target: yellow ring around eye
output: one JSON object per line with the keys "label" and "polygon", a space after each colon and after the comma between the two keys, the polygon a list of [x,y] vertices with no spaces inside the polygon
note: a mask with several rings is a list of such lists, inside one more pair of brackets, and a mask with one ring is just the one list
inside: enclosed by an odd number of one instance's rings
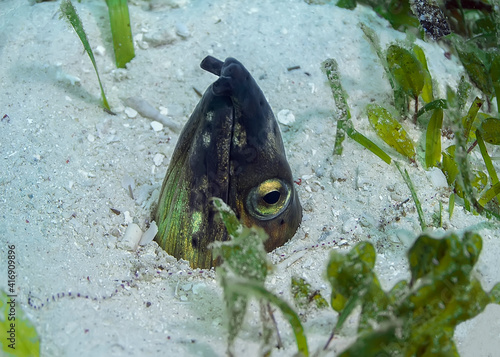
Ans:
{"label": "yellow ring around eye", "polygon": [[283,212],[288,206],[291,196],[291,189],[288,184],[281,180],[276,178],[274,179],[268,179],[252,189],[247,197],[246,201],[247,209],[251,215],[261,220],[269,220],[274,218]]}

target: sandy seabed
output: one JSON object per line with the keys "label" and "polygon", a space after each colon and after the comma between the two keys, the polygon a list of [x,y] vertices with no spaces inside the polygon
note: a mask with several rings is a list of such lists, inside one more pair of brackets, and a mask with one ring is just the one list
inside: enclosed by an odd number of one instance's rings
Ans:
{"label": "sandy seabed", "polygon": [[[0,170],[0,249],[3,263],[9,244],[15,244],[18,276],[16,282],[20,306],[37,327],[43,356],[223,356],[226,350],[227,330],[222,295],[214,271],[191,270],[186,263],[170,257],[153,242],[134,251],[123,249],[121,242],[127,225],[134,222],[146,231],[178,134],[167,127],[154,131],[150,119],[135,115],[123,102],[128,97],[142,98],[183,126],[199,99],[193,88],[202,92],[216,78],[198,66],[207,54],[222,59],[230,56],[239,59],[255,77],[276,114],[284,109],[294,114],[295,122],[280,127],[292,171],[301,184],[296,186],[304,209],[304,220],[293,240],[268,255],[276,267],[267,284],[269,289],[290,302],[290,276],[301,276],[328,298],[331,292],[323,274],[331,249],[346,251],[359,241],[370,240],[377,248],[376,270],[385,289],[410,276],[405,254],[421,229],[409,191],[395,167],[389,166],[349,139],[344,142],[344,156],[332,156],[336,127],[335,106],[320,63],[329,57],[337,59],[356,128],[376,140],[363,110],[369,102],[390,105],[392,93],[384,72],[357,24],[363,22],[379,35],[382,46],[405,37],[367,8],[359,6],[353,12],[330,5],[307,5],[303,0],[242,2],[234,0],[204,1],[198,0],[130,1],[130,14],[137,55],[125,70],[115,69],[106,4],[100,0],[74,2],[86,29],[112,110],[118,115],[112,117],[100,108],[99,89],[94,70],[75,32],[58,16],[59,1],[33,4],[26,0],[0,1]],[[497,227],[457,206],[451,221],[445,209],[443,226],[435,234],[474,228],[483,236],[483,252],[474,272],[488,291],[500,280],[500,235]],[[455,340],[462,356],[494,356],[500,348],[500,306],[489,305],[484,313],[456,328]],[[429,221],[441,202],[447,208],[449,189],[439,184],[439,175],[406,164]],[[443,97],[447,84],[455,89],[462,70],[455,59],[447,59],[438,44],[418,41],[425,51],[438,96]],[[332,310],[308,311],[304,324],[311,351],[321,350],[337,319]],[[237,356],[258,356],[260,323],[257,303],[252,305],[236,344]],[[275,356],[291,356],[297,351],[289,324],[276,313],[285,348],[273,351]],[[353,321],[332,344],[340,352],[356,335]],[[91,298],[60,298],[37,310],[28,305],[29,294],[37,305],[58,293],[87,295]],[[418,144],[422,130],[407,124],[410,135]],[[7,290],[7,273],[0,273],[0,288]]]}

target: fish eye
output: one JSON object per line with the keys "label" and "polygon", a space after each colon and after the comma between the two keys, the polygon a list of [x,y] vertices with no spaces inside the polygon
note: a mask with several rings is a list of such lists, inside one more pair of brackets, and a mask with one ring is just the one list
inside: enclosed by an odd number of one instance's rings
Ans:
{"label": "fish eye", "polygon": [[265,202],[270,205],[275,204],[279,201],[281,194],[279,191],[275,190],[273,190],[266,194],[262,197]]}
{"label": "fish eye", "polygon": [[264,181],[257,186],[251,189],[246,201],[247,209],[251,215],[260,220],[269,220],[274,218],[283,212],[288,207],[291,197],[291,189],[289,185],[280,179],[275,178]]}

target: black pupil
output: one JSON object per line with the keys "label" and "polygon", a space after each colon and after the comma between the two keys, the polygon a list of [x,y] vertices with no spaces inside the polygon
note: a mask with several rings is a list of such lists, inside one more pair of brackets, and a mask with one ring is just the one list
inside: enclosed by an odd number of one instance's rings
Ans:
{"label": "black pupil", "polygon": [[263,200],[268,204],[274,204],[278,202],[280,198],[280,194],[281,195],[279,191],[272,191],[263,196]]}

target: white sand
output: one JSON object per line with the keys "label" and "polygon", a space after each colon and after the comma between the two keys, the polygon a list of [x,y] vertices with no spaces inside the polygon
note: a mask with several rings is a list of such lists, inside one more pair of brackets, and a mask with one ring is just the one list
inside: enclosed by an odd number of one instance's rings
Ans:
{"label": "white sand", "polygon": [[[127,70],[115,70],[106,4],[101,0],[75,2],[93,49],[102,46],[96,59],[108,99],[117,116],[107,115],[99,105],[99,90],[94,70],[77,36],[65,21],[58,19],[59,1],[30,6],[28,0],[0,1],[0,114],[9,116],[0,122],[0,195],[1,199],[0,246],[3,262],[8,242],[16,244],[18,271],[17,288],[21,305],[37,328],[42,340],[42,356],[224,356],[227,336],[221,290],[212,271],[193,271],[158,248],[155,241],[133,253],[119,247],[128,222],[136,222],[144,231],[178,136],[167,128],[152,130],[150,119],[128,117],[122,100],[132,95],[144,98],[156,108],[165,107],[175,122],[183,126],[199,99],[192,88],[203,91],[216,77],[198,68],[201,60],[209,54],[221,59],[231,56],[243,62],[259,83],[275,113],[287,108],[297,118],[290,128],[281,127],[293,175],[303,183],[297,187],[304,209],[304,220],[296,236],[286,245],[269,255],[277,267],[268,284],[270,290],[290,301],[290,276],[303,276],[328,299],[331,291],[323,275],[330,249],[347,250],[360,240],[371,240],[377,248],[377,272],[385,289],[409,276],[405,253],[420,230],[417,215],[408,189],[394,166],[389,166],[348,138],[344,143],[344,156],[331,156],[336,132],[334,102],[319,63],[331,56],[338,61],[356,128],[373,139],[375,135],[362,111],[369,102],[389,105],[392,94],[382,69],[357,24],[362,21],[377,32],[383,45],[405,37],[365,7],[350,12],[331,5],[311,6],[301,0],[244,2],[232,0],[206,1],[196,0],[150,1],[155,4],[176,3],[179,7],[156,5],[151,12],[145,8],[149,2],[131,1],[130,9],[133,34],[137,41],[136,56]],[[477,228],[485,242],[476,273],[487,291],[500,279],[500,240],[498,228],[484,226],[485,218],[467,213],[458,205],[451,221],[445,208],[443,225],[447,231]],[[456,342],[463,357],[497,355],[500,347],[500,306],[488,306],[487,312],[456,329]],[[418,42],[425,49],[439,98],[444,96],[446,85],[455,88],[461,71],[455,59],[447,60],[438,44]],[[446,208],[450,189],[432,186],[424,170],[405,164],[412,178],[429,222],[441,199]],[[323,347],[337,318],[333,311],[309,312],[305,326],[311,352]],[[260,326],[257,305],[253,304],[237,343],[237,356],[257,356]],[[40,301],[70,290],[99,300],[62,298],[37,311],[27,305],[29,291]],[[277,313],[279,326],[285,347],[274,352],[275,356],[292,356],[296,349],[290,326]],[[355,334],[348,329],[331,344],[341,350]],[[415,142],[421,142],[422,129],[405,124]],[[121,185],[125,177],[134,182],[134,200]],[[170,42],[157,47],[144,41],[148,37]],[[6,273],[1,273],[0,288],[6,289]],[[287,67],[300,65],[301,69],[287,72]],[[118,288],[118,293],[110,299],[102,300]]]}

